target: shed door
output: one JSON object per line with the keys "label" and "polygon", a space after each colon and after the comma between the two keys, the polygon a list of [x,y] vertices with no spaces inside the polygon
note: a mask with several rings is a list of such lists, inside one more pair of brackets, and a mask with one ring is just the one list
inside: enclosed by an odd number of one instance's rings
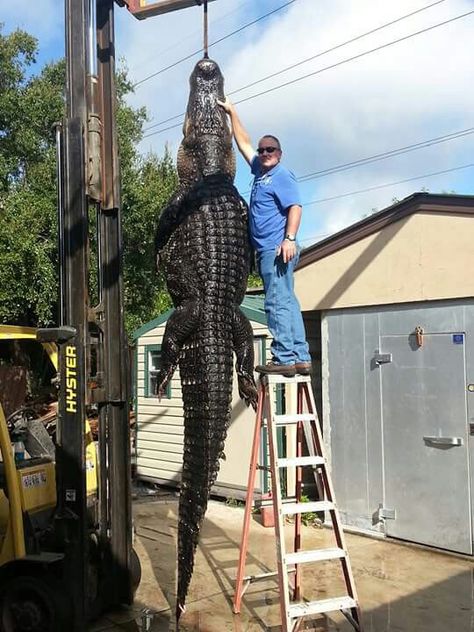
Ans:
{"label": "shed door", "polygon": [[396,510],[395,519],[386,519],[386,535],[464,553],[472,553],[469,481],[465,362],[465,335],[447,334],[424,334],[422,347],[417,346],[415,336],[385,336],[381,338],[381,352],[392,354],[392,362],[380,366],[382,381],[382,401],[385,465],[385,508]]}

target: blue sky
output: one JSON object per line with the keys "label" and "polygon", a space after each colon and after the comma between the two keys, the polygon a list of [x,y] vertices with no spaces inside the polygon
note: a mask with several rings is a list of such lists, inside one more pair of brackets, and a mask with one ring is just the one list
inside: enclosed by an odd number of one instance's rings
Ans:
{"label": "blue sky", "polygon": [[[233,95],[234,102],[310,73],[317,73],[290,85],[251,99],[236,107],[256,144],[260,135],[272,132],[282,140],[284,162],[299,177],[339,165],[474,127],[474,66],[472,62],[473,14],[347,62],[344,60],[474,10],[474,0],[444,0],[419,13]],[[428,0],[296,0],[286,7],[210,49],[210,55],[222,66],[228,93],[435,2]],[[376,189],[377,186],[474,163],[474,133],[463,137],[381,161],[300,183],[305,206],[300,236],[305,246],[371,213],[418,190],[474,194],[474,167]],[[117,50],[136,82],[201,48],[202,10],[198,7],[143,21],[137,21],[124,9],[116,9]],[[7,32],[18,26],[37,36],[40,47],[38,66],[64,54],[63,5],[55,0],[17,0],[0,8],[0,18]],[[185,111],[189,76],[198,55],[138,86],[130,102],[148,107],[151,125]],[[289,0],[216,0],[209,4],[211,42],[285,4]],[[179,127],[145,138],[140,151],[162,153],[166,142],[175,155],[181,136]],[[236,184],[243,193],[249,189],[250,177],[247,165],[239,159]],[[370,188],[374,190],[341,197],[336,196]],[[180,117],[151,131],[180,122]]]}

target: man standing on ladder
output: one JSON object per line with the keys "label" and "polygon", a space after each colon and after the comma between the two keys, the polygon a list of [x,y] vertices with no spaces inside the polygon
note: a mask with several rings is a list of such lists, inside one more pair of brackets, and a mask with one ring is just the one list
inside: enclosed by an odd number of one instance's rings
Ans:
{"label": "man standing on ladder", "polygon": [[258,268],[263,281],[265,294],[265,309],[269,329],[273,337],[271,348],[272,360],[265,365],[257,366],[256,370],[263,374],[280,374],[290,378],[296,374],[308,375],[311,371],[311,361],[300,306],[294,291],[294,270],[299,259],[300,248],[295,238],[301,221],[302,208],[295,175],[280,163],[282,152],[279,140],[275,136],[265,135],[258,141],[257,153],[253,148],[249,135],[243,126],[232,103],[227,98],[225,102],[218,102],[230,117],[234,137],[240,152],[249,164],[254,178],[250,202],[250,235],[252,244],[256,251]]}

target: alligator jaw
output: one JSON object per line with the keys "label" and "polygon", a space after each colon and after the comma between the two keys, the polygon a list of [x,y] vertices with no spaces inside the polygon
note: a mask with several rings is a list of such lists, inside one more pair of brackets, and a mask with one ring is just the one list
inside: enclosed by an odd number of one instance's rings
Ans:
{"label": "alligator jaw", "polygon": [[207,176],[221,173],[227,175],[233,180],[235,173],[235,157],[232,146],[232,137],[225,112],[218,104],[216,100],[224,100],[224,79],[217,63],[209,59],[201,59],[196,65],[190,77],[190,92],[183,130],[183,139],[178,152],[177,166],[180,183],[185,186],[189,186]]}

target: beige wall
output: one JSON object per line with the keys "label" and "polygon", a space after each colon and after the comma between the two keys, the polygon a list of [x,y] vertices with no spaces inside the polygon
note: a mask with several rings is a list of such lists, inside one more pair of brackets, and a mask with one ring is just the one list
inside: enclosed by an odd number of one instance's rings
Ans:
{"label": "beige wall", "polygon": [[340,250],[297,271],[295,275],[295,288],[303,311],[428,300],[467,297],[474,297],[474,276],[472,269],[474,258],[474,216],[419,212],[387,226],[382,230]]}

